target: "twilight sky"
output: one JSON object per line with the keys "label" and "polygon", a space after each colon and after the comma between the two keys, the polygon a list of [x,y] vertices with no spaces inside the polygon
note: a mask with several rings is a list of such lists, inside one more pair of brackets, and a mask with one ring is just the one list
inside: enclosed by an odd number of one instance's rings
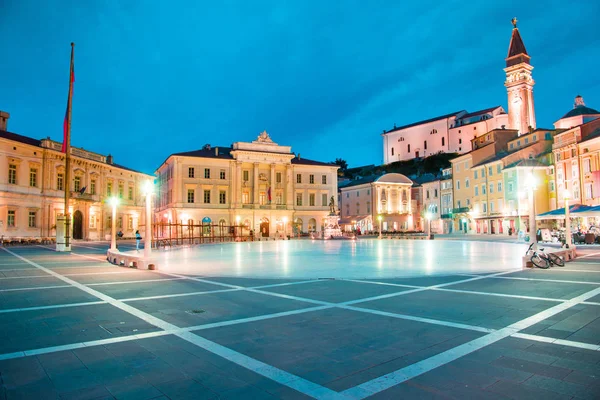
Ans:
{"label": "twilight sky", "polygon": [[115,162],[151,174],[170,153],[199,149],[205,144],[227,146],[236,141],[251,141],[266,128],[273,140],[312,160],[331,161],[340,156],[352,166],[382,163],[382,130],[463,109],[470,111],[507,104],[503,70],[511,33],[511,18],[517,15],[519,28],[534,67],[536,116],[539,127],[547,127],[571,109],[574,97],[580,93],[589,107],[600,109],[600,27],[595,16],[600,15],[600,4],[597,0],[557,1],[456,1],[422,0],[417,2],[285,0],[270,1],[98,0],[0,0],[0,110],[10,112],[9,131],[40,139],[47,136],[62,142],[62,124],[67,100],[70,42],[75,42],[75,80],[71,145],[115,157]]}

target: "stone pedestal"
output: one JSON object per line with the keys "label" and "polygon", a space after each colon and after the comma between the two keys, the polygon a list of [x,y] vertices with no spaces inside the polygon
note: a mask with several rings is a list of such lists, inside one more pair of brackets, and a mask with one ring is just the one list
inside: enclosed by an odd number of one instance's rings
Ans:
{"label": "stone pedestal", "polygon": [[327,215],[324,220],[324,239],[329,239],[338,237],[342,237],[342,233],[340,228],[338,224],[339,217],[336,215]]}
{"label": "stone pedestal", "polygon": [[[63,214],[58,214],[56,221],[56,251],[61,252],[71,252],[72,236],[72,225],[71,221],[68,221],[66,216]],[[67,222],[69,222],[68,226],[67,230]],[[67,237],[68,239],[68,246],[67,243]]]}

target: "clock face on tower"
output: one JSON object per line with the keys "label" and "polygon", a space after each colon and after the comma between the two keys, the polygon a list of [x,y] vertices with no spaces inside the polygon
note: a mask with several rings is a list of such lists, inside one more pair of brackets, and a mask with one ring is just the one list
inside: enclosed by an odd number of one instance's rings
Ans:
{"label": "clock face on tower", "polygon": [[513,97],[513,101],[512,101],[515,106],[520,106],[521,102],[522,104],[522,99],[520,95],[517,93],[515,93]]}

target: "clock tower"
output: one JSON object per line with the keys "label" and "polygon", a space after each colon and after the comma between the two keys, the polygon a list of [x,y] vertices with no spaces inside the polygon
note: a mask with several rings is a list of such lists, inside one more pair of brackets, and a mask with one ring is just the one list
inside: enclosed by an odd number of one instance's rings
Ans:
{"label": "clock tower", "polygon": [[520,135],[528,133],[530,129],[536,128],[533,92],[534,81],[531,73],[533,69],[530,63],[530,58],[526,50],[517,26],[517,18],[512,18],[513,28],[507,59],[505,71],[506,75],[505,87],[507,88],[508,102],[509,128],[518,130]]}

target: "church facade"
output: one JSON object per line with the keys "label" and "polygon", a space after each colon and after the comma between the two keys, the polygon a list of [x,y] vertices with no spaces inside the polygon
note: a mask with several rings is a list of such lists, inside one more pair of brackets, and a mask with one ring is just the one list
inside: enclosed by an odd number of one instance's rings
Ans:
{"label": "church facade", "polygon": [[217,146],[205,145],[202,149],[170,155],[156,171],[158,183],[158,196],[155,208],[155,217],[157,223],[209,224],[231,226],[239,224],[259,238],[291,236],[322,231],[324,217],[329,214],[331,197],[337,197],[337,165],[307,159],[293,153],[290,146],[275,144],[265,130],[253,142],[236,142],[229,146]]}

